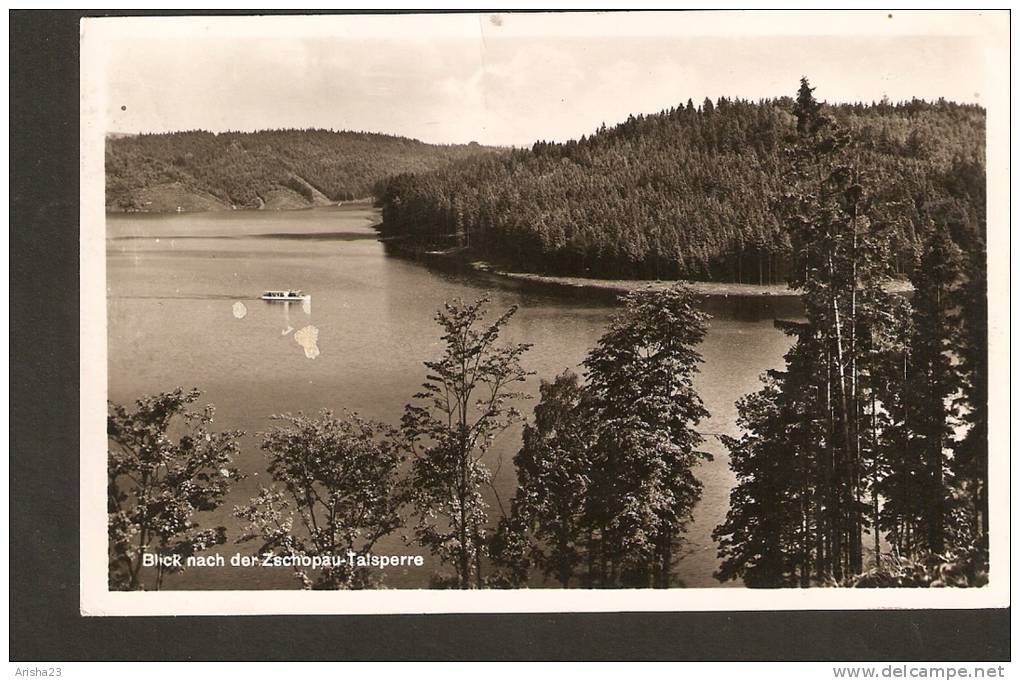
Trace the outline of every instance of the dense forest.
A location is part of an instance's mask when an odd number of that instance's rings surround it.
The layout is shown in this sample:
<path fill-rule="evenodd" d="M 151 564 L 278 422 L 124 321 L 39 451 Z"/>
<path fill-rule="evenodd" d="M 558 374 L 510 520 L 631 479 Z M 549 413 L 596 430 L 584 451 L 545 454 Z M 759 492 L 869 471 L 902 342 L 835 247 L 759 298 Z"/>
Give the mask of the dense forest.
<path fill-rule="evenodd" d="M 533 272 L 614 278 L 680 278 L 768 283 L 787 278 L 792 246 L 776 209 L 783 193 L 796 121 L 793 98 L 753 102 L 723 98 L 696 105 L 692 102 L 652 115 L 631 117 L 624 123 L 563 144 L 537 141 L 530 150 L 461 160 L 433 172 L 401 175 L 388 183 L 382 201 L 386 233 L 424 249 L 466 249 L 507 268 Z M 896 207 L 895 226 L 889 245 L 894 251 L 894 269 L 904 273 L 918 247 L 925 205 L 953 199 L 974 216 L 983 197 L 985 111 L 977 106 L 915 100 L 910 102 L 826 106 L 825 111 L 855 139 L 855 161 L 869 169 L 870 178 L 885 204 Z"/>
<path fill-rule="evenodd" d="M 477 144 L 444 146 L 427 144 L 414 139 L 370 133 L 313 129 L 215 133 L 199 131 L 109 137 L 106 142 L 106 205 L 108 210 L 174 210 L 181 205 L 185 210 L 274 207 L 294 208 L 360 198 L 384 191 L 379 183 L 394 174 L 426 172 L 486 150 Z"/>
<path fill-rule="evenodd" d="M 926 197 L 919 234 L 921 241 L 910 276 L 914 294 L 908 298 L 887 293 L 881 285 L 893 272 L 890 242 L 897 237 L 895 216 L 900 208 L 868 179 L 876 170 L 860 163 L 853 136 L 825 113 L 804 80 L 795 107 L 797 134 L 780 212 L 793 247 L 790 287 L 801 292 L 806 314 L 803 322 L 776 322 L 795 339 L 783 369 L 766 372 L 761 389 L 737 403 L 742 437 L 724 437 L 737 480 L 726 521 L 714 531 L 723 561 L 717 575 L 721 581 L 741 577 L 747 586 L 808 586 L 828 583 L 860 586 L 981 585 L 988 580 L 988 321 L 983 190 L 973 196 L 974 206 L 940 195 Z"/>

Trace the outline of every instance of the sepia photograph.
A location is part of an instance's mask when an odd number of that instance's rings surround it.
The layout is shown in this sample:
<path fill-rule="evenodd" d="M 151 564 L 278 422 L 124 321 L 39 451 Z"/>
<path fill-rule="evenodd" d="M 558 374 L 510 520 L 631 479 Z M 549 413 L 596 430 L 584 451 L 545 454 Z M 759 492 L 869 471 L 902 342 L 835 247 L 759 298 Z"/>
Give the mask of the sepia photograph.
<path fill-rule="evenodd" d="M 491 612 L 1005 607 L 1009 605 L 1009 392 L 1009 327 L 1009 13 L 1004 11 L 760 11 L 461 13 L 265 16 L 98 17 L 81 20 L 81 607 L 83 615 Z"/>

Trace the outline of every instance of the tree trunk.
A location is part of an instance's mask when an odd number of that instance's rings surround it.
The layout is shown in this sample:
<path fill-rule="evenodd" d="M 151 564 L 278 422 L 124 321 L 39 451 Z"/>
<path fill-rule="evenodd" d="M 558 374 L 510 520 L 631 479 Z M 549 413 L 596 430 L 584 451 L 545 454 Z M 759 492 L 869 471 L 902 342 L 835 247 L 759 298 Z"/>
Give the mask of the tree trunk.
<path fill-rule="evenodd" d="M 876 569 L 881 566 L 880 536 L 880 511 L 878 491 L 879 471 L 879 456 L 877 426 L 877 406 L 874 386 L 871 386 L 871 420 L 872 442 L 872 494 L 874 529 L 874 561 Z"/>

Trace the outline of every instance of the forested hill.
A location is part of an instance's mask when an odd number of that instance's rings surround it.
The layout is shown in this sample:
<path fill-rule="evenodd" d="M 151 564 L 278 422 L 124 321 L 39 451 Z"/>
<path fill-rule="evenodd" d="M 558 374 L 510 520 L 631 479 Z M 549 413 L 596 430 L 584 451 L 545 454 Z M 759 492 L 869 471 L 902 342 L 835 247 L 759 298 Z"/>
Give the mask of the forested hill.
<path fill-rule="evenodd" d="M 534 272 L 602 277 L 726 279 L 757 283 L 782 280 L 790 242 L 775 209 L 789 168 L 789 143 L 797 130 L 792 98 L 753 102 L 725 99 L 696 106 L 691 103 L 653 115 L 633 117 L 619 125 L 564 144 L 538 142 L 529 150 L 464 160 L 433 172 L 403 175 L 390 181 L 384 199 L 384 230 L 420 248 L 465 248 L 508 267 Z M 916 101 L 901 104 L 841 105 L 823 109 L 852 136 L 857 166 L 865 172 L 868 188 L 887 205 L 899 206 L 894 244 L 906 267 L 926 223 L 926 207 L 951 202 L 975 224 L 983 222 L 985 111 L 978 106 Z"/>
<path fill-rule="evenodd" d="M 106 142 L 106 205 L 108 210 L 195 210 L 242 208 L 297 208 L 368 196 L 382 191 L 377 185 L 387 177 L 399 173 L 428 171 L 489 150 L 476 144 L 444 146 L 427 144 L 414 139 L 370 133 L 321 130 L 280 130 L 249 133 L 213 133 L 201 131 L 109 137 Z"/>

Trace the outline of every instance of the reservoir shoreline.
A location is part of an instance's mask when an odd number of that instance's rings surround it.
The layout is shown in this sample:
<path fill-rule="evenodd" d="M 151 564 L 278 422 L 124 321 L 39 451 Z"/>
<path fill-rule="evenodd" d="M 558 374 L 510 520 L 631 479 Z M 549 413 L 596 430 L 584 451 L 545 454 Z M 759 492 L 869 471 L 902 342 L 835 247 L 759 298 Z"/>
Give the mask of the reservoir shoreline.
<path fill-rule="evenodd" d="M 731 282 L 687 280 L 680 279 L 672 280 L 604 279 L 587 277 L 548 275 L 526 272 L 507 271 L 487 261 L 472 257 L 461 249 L 452 249 L 444 251 L 421 251 L 402 247 L 394 239 L 380 238 L 390 255 L 410 260 L 441 269 L 461 271 L 470 270 L 480 275 L 499 279 L 528 289 L 562 293 L 572 295 L 580 293 L 593 294 L 614 299 L 633 291 L 648 288 L 659 290 L 681 283 L 687 284 L 697 296 L 707 298 L 747 298 L 762 297 L 799 299 L 802 294 L 784 284 L 754 284 Z M 885 290 L 891 293 L 909 293 L 914 289 L 907 280 L 891 279 L 885 285 Z"/>
<path fill-rule="evenodd" d="M 683 280 L 617 279 L 553 275 L 506 270 L 461 248 L 441 250 L 422 250 L 401 245 L 401 237 L 383 236 L 381 222 L 368 226 L 379 235 L 378 239 L 385 247 L 387 254 L 441 270 L 473 274 L 510 288 L 570 296 L 585 295 L 595 297 L 612 302 L 632 291 L 646 288 L 663 289 L 684 282 L 697 296 L 705 298 L 799 298 L 802 294 L 784 284 L 758 284 L 716 281 Z M 369 196 L 329 206 L 307 206 L 299 208 L 248 208 L 190 211 L 107 211 L 107 217 L 169 216 L 182 214 L 223 213 L 280 214 L 330 210 L 354 207 L 371 207 L 380 217 Z M 890 293 L 910 293 L 913 289 L 907 280 L 891 279 L 884 288 Z M 309 238 L 326 238 L 326 234 L 316 234 Z"/>

